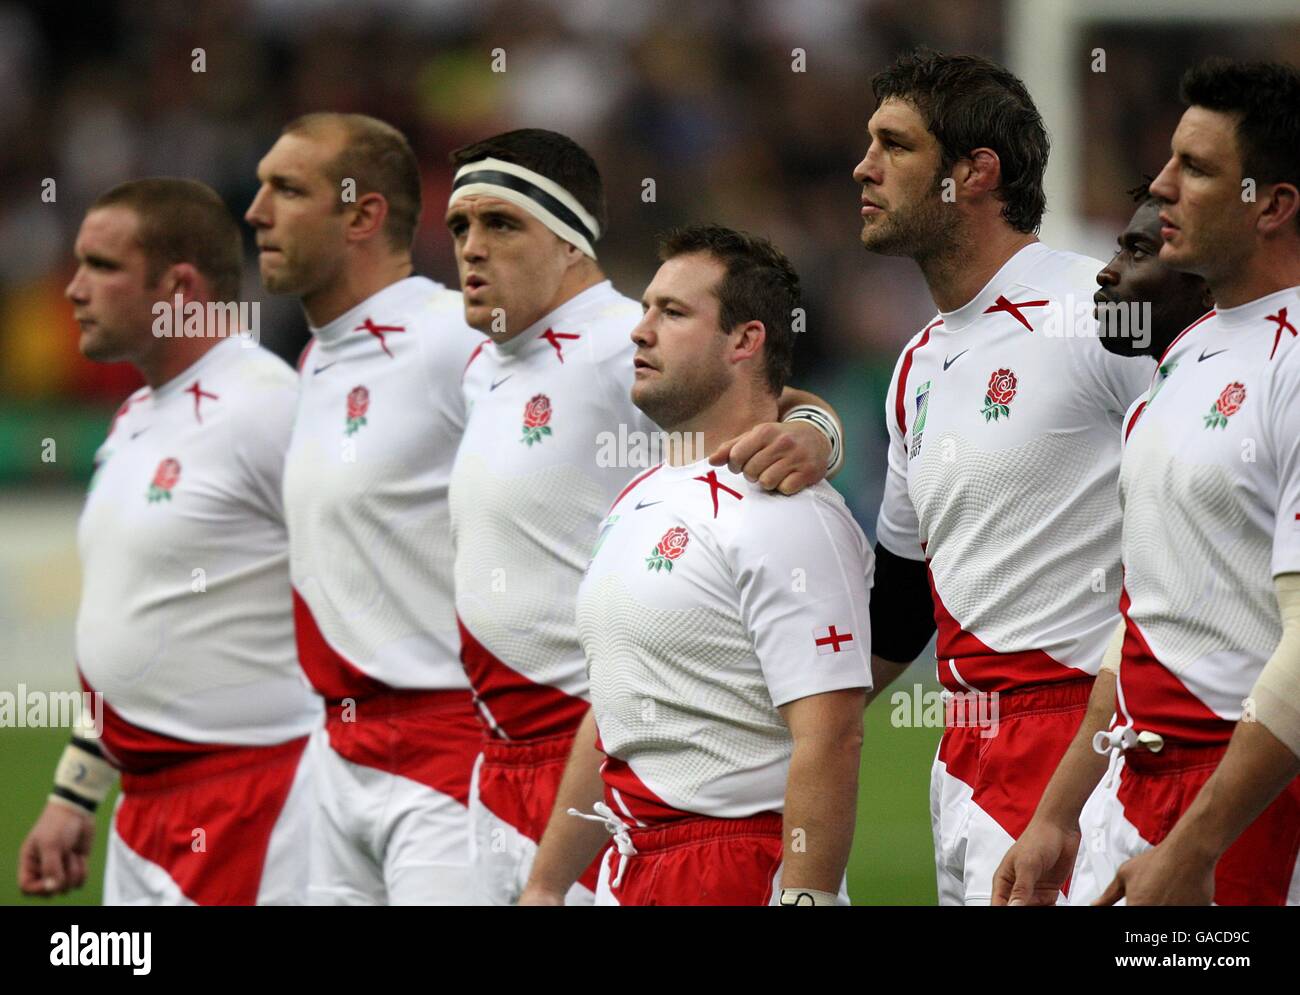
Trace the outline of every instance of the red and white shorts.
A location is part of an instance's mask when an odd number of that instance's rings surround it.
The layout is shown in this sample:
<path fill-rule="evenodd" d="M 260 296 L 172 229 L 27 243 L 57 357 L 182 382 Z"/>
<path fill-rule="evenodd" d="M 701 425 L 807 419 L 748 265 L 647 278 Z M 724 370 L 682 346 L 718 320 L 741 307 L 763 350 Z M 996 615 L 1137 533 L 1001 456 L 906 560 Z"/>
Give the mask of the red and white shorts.
<path fill-rule="evenodd" d="M 1080 815 L 1082 838 L 1072 880 L 1071 904 L 1091 904 L 1111 882 L 1121 864 L 1161 843 L 1189 806 L 1222 758 L 1227 745 L 1193 746 L 1167 742 L 1158 754 L 1141 746 L 1113 752 L 1107 777 L 1097 786 Z M 1224 853 L 1216 868 L 1216 905 L 1300 905 L 1300 778 L 1295 779 Z"/>
<path fill-rule="evenodd" d="M 935 848 L 939 905 L 988 905 L 991 899 L 993 876 L 1004 855 L 1029 822 L 1047 784 L 1083 720 L 1093 681 L 1092 677 L 1000 693 L 977 711 L 980 717 L 995 717 L 996 722 L 956 724 L 951 710 L 931 773 L 931 814 Z"/>
<path fill-rule="evenodd" d="M 634 852 L 620 853 L 616 842 L 603 853 L 596 895 L 597 906 L 762 906 L 779 904 L 783 855 L 782 815 L 767 811 L 749 818 L 732 819 L 697 817 L 645 828 L 628 827 L 624 830 Z M 850 905 L 847 893 L 842 884 L 839 905 Z"/>
<path fill-rule="evenodd" d="M 319 811 L 312 828 L 309 896 L 312 904 L 347 905 L 466 905 L 474 902 L 468 805 L 471 770 L 481 742 L 482 728 L 468 690 L 392 690 L 357 699 L 351 708 L 339 702 L 327 702 L 326 725 L 314 734 L 310 750 L 316 775 Z"/>
<path fill-rule="evenodd" d="M 193 756 L 151 773 L 123 773 L 109 841 L 104 891 L 105 905 L 305 905 L 308 866 L 306 840 L 313 815 L 314 801 L 311 768 L 304 760 L 308 736 L 271 746 L 231 747 Z"/>
<path fill-rule="evenodd" d="M 526 884 L 540 839 L 549 821 L 574 739 L 572 732 L 529 740 L 505 741 L 490 738 L 481 742 L 482 752 L 475 767 L 470 803 L 474 860 L 480 903 L 491 905 L 515 905 Z M 589 905 L 593 903 L 598 860 L 589 867 L 566 895 L 566 905 Z"/>

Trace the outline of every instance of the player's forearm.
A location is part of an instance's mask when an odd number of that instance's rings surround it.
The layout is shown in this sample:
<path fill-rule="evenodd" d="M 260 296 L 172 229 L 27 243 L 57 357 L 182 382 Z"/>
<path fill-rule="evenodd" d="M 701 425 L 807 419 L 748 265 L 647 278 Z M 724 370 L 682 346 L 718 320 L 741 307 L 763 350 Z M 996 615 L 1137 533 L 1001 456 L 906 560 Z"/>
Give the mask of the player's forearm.
<path fill-rule="evenodd" d="M 1209 863 L 1216 862 L 1222 854 L 1300 772 L 1300 759 L 1260 722 L 1238 722 L 1224 758 L 1166 839 L 1168 846 Z"/>
<path fill-rule="evenodd" d="M 1108 756 L 1096 752 L 1093 746 L 1095 733 L 1107 730 L 1115 710 L 1116 680 L 1114 674 L 1104 669 L 1096 677 L 1085 715 L 1075 736 L 1047 786 L 1033 818 L 1037 821 L 1047 821 L 1063 829 L 1077 832 L 1080 814 L 1088 798 L 1105 774 L 1108 764 Z"/>
<path fill-rule="evenodd" d="M 542 893 L 554 896 L 563 896 L 610 840 L 609 831 L 602 825 L 568 814 L 569 807 L 588 814 L 603 795 L 603 785 L 599 769 L 603 755 L 596 748 L 597 730 L 593 714 L 589 710 L 577 732 L 549 821 L 533 863 L 525 893 Z"/>
<path fill-rule="evenodd" d="M 839 892 L 851 849 L 856 813 L 858 779 L 862 742 L 861 722 L 855 727 L 844 728 L 837 734 L 821 735 L 795 741 L 785 799 L 783 888 L 810 889 L 835 894 Z"/>

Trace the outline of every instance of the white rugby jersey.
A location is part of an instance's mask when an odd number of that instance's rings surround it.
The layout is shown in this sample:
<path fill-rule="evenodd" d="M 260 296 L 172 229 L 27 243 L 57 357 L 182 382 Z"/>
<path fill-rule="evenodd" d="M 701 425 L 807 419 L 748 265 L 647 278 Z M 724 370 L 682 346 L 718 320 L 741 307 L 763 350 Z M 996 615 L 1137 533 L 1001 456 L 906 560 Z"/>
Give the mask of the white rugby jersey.
<path fill-rule="evenodd" d="M 824 481 L 791 497 L 768 493 L 742 476 L 701 461 L 684 466 L 659 466 L 633 481 L 605 518 L 578 598 L 577 619 L 590 673 L 592 707 L 607 760 L 602 770 L 610 807 L 642 825 L 695 814 L 729 819 L 782 810 L 793 741 L 777 707 L 810 695 L 871 685 L 868 596 L 874 560 L 867 541 L 839 494 Z"/>
<path fill-rule="evenodd" d="M 465 420 L 459 379 L 469 356 L 484 337 L 464 323 L 461 295 L 421 276 L 394 282 L 314 333 L 300 365 L 300 400 L 285 472 L 285 498 L 301 662 L 314 685 L 326 698 L 363 697 L 386 688 L 461 689 L 469 687 L 460 661 L 452 588 L 452 556 L 447 495 L 452 465 Z"/>
<path fill-rule="evenodd" d="M 456 547 L 455 578 L 456 609 L 462 628 L 462 657 L 480 709 L 494 735 L 514 740 L 572 732 L 587 709 L 586 665 L 574 618 L 575 597 L 602 517 L 637 466 L 630 468 L 611 441 L 622 433 L 652 435 L 658 429 L 630 402 L 635 347 L 629 336 L 641 317 L 641 307 L 605 281 L 584 291 L 506 343 L 485 342 L 465 370 L 464 389 L 469 416 L 451 479 L 452 532 Z"/>
<path fill-rule="evenodd" d="M 1124 593 L 1122 605 L 1128 623 L 1120 671 L 1119 701 L 1125 719 L 1136 727 L 1182 741 L 1226 743 L 1257 677 L 1280 641 L 1282 628 L 1273 579 L 1276 574 L 1300 571 L 1300 350 L 1295 342 L 1300 321 L 1300 286 L 1205 316 L 1186 330 L 1167 350 L 1147 401 L 1132 424 L 1122 462 Z"/>
<path fill-rule="evenodd" d="M 886 487 L 878 522 L 878 540 L 895 555 L 928 562 L 938 632 L 937 655 L 940 682 L 949 690 L 1001 691 L 1095 674 L 1118 617 L 1120 518 L 1117 490 L 1122 418 L 1131 401 L 1148 386 L 1154 366 L 1148 359 L 1114 356 L 1096 339 L 1091 300 L 1100 261 L 1034 243 L 1018 251 L 966 306 L 938 316 L 907 345 L 896 367 L 885 406 L 890 441 Z"/>
<path fill-rule="evenodd" d="M 306 734 L 319 719 L 321 704 L 302 679 L 295 652 L 286 537 L 280 487 L 296 396 L 293 369 L 250 341 L 232 338 L 217 344 L 191 367 L 155 391 L 142 387 L 123 404 L 95 458 L 96 468 L 77 531 L 83 578 L 76 628 L 76 653 L 82 678 L 108 704 L 103 743 L 127 770 L 149 768 L 196 749 L 195 745 L 269 745 Z"/>

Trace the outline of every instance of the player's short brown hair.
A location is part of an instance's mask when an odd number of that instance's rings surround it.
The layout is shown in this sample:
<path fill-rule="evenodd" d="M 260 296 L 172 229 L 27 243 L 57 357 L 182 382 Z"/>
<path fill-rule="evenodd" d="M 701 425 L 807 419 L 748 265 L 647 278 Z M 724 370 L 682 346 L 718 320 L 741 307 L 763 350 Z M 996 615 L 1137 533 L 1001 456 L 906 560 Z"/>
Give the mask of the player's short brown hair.
<path fill-rule="evenodd" d="M 382 195 L 389 206 L 385 229 L 391 248 L 398 251 L 409 250 L 414 241 L 422 213 L 422 195 L 418 160 L 409 142 L 400 130 L 381 120 L 362 114 L 334 112 L 315 112 L 298 117 L 284 126 L 282 134 L 303 132 L 317 134 L 331 127 L 342 128 L 345 138 L 343 150 L 323 168 L 325 175 L 333 187 L 341 191 L 343 181 L 348 178 L 355 182 L 357 196 L 374 193 Z M 342 210 L 343 202 L 340 198 L 338 209 Z"/>
<path fill-rule="evenodd" d="M 1180 95 L 1186 104 L 1234 116 L 1236 137 L 1244 176 L 1252 178 L 1259 184 L 1285 183 L 1300 187 L 1300 70 L 1283 62 L 1235 61 L 1217 57 L 1208 59 L 1185 72 L 1180 85 Z M 1300 224 L 1300 211 L 1295 219 Z"/>
<path fill-rule="evenodd" d="M 878 104 L 890 98 L 903 100 L 915 107 L 940 145 L 942 170 L 946 171 L 976 148 L 988 147 L 997 153 L 1001 167 L 1001 181 L 995 195 L 1003 202 L 1002 216 L 1013 229 L 1025 233 L 1037 232 L 1047 205 L 1043 183 L 1051 143 L 1041 117 L 1024 83 L 1003 66 L 980 56 L 942 54 L 923 47 L 902 56 L 872 79 L 872 89 Z"/>
<path fill-rule="evenodd" d="M 199 181 L 167 177 L 154 177 L 123 182 L 103 194 L 91 205 L 91 210 L 112 207 L 124 207 L 133 211 L 138 219 L 137 240 L 147 260 L 146 278 L 154 285 L 167 267 L 180 263 L 190 263 L 208 282 L 217 301 L 234 301 L 239 297 L 242 280 L 243 260 L 241 234 L 238 222 L 216 191 Z"/>
<path fill-rule="evenodd" d="M 794 343 L 793 319 L 795 310 L 800 306 L 800 280 L 788 258 L 767 239 L 717 225 L 705 224 L 673 229 L 659 239 L 659 257 L 664 261 L 689 253 L 706 253 L 724 265 L 725 272 L 716 290 L 720 306 L 720 328 L 727 333 L 737 325 L 756 320 L 762 323 L 766 332 L 764 347 L 764 371 L 767 385 L 773 394 L 780 395 L 791 373 Z"/>

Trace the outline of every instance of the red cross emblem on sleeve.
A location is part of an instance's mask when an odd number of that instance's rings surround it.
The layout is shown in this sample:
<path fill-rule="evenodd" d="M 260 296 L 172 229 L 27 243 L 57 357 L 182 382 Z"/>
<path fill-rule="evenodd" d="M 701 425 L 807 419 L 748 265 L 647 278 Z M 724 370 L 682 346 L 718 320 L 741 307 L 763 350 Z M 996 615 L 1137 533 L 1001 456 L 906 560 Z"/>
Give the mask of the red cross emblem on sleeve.
<path fill-rule="evenodd" d="M 358 326 L 353 331 L 365 331 L 378 339 L 383 350 L 389 357 L 393 355 L 386 345 L 385 335 L 389 333 L 405 332 L 404 326 L 377 325 L 370 317 L 366 317 L 362 325 Z"/>
<path fill-rule="evenodd" d="M 1005 312 L 1009 314 L 1022 324 L 1026 329 L 1032 332 L 1034 328 L 1023 314 L 1020 309 L 1030 307 L 1042 307 L 1050 304 L 1050 300 L 1041 300 L 1018 302 L 1011 302 L 1004 295 L 999 295 L 996 299 L 994 304 L 987 308 L 984 314 L 991 314 L 999 312 Z"/>
<path fill-rule="evenodd" d="M 827 655 L 841 652 L 841 644 L 851 642 L 854 638 L 850 632 L 841 633 L 837 632 L 836 627 L 832 625 L 827 628 L 814 630 L 815 643 L 818 655 Z"/>
<path fill-rule="evenodd" d="M 1283 331 L 1288 331 L 1293 337 L 1297 337 L 1297 328 L 1287 320 L 1287 307 L 1282 307 L 1277 314 L 1267 315 L 1264 320 L 1274 321 L 1277 325 L 1275 340 L 1270 356 L 1270 360 L 1275 356 Z"/>

